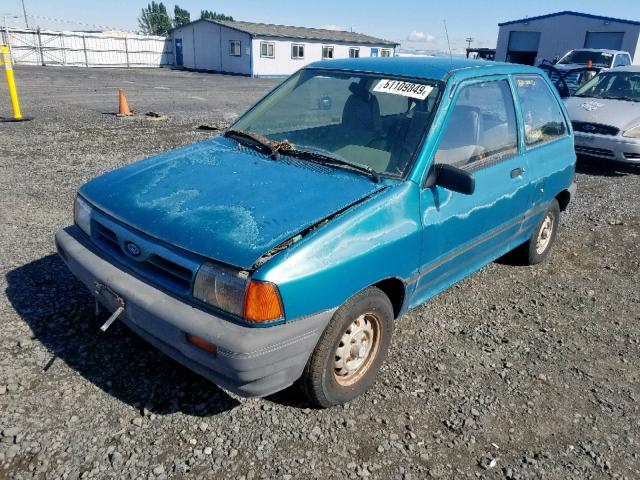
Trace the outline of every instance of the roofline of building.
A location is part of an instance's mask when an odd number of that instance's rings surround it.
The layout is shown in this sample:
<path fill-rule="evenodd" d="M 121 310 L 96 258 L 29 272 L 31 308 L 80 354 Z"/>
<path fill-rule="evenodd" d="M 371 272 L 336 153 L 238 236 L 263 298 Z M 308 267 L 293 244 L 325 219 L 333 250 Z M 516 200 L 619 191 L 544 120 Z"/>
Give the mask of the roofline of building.
<path fill-rule="evenodd" d="M 328 44 L 339 43 L 354 45 L 378 45 L 392 47 L 396 47 L 401 44 L 396 42 L 380 39 L 377 41 L 355 41 L 334 39 L 319 37 L 292 36 L 288 35 L 266 34 L 251 34 L 244 32 L 255 38 L 280 38 L 304 41 L 310 40 L 315 41 L 320 41 Z"/>
<path fill-rule="evenodd" d="M 640 21 L 628 20 L 611 17 L 602 16 L 578 12 L 572 11 L 563 11 L 544 15 L 503 22 L 498 24 L 499 27 L 515 24 L 550 18 L 565 15 L 569 15 L 600 20 L 635 25 L 640 25 Z"/>
<path fill-rule="evenodd" d="M 348 40 L 340 40 L 327 38 L 285 35 L 271 34 L 256 34 L 240 28 L 229 25 L 225 22 L 209 19 L 198 19 L 178 27 L 174 27 L 167 32 L 170 33 L 177 29 L 192 25 L 202 21 L 218 25 L 240 32 L 247 34 L 253 38 L 282 38 L 304 40 L 312 40 L 330 42 L 348 43 L 358 45 L 384 45 L 396 47 L 400 45 L 400 43 L 382 39 L 378 39 L 375 37 L 370 37 L 379 41 L 368 41 L 352 42 Z M 302 29 L 307 27 L 298 27 Z M 331 32 L 331 30 L 326 30 L 327 32 Z"/>

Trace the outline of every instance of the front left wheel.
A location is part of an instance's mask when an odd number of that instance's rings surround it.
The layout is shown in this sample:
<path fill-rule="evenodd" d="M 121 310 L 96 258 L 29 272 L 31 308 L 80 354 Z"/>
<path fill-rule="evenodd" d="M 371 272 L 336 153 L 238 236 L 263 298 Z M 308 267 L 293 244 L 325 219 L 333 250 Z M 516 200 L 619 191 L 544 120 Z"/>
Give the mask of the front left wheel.
<path fill-rule="evenodd" d="M 347 402 L 367 391 L 373 384 L 388 351 L 393 331 L 394 314 L 392 305 L 386 294 L 376 287 L 369 287 L 350 299 L 337 310 L 321 337 L 305 368 L 301 381 L 302 388 L 309 400 L 319 407 L 327 407 Z"/>

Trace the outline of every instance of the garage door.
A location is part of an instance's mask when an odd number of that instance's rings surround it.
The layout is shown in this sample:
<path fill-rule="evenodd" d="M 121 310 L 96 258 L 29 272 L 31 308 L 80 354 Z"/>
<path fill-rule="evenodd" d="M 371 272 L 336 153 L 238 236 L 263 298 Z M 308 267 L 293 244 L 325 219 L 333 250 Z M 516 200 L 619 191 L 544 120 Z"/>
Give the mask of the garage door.
<path fill-rule="evenodd" d="M 602 49 L 621 50 L 624 36 L 624 32 L 586 32 L 585 48 L 597 48 Z"/>
<path fill-rule="evenodd" d="M 512 31 L 510 33 L 508 50 L 514 52 L 537 52 L 540 38 L 540 32 L 534 32 Z"/>

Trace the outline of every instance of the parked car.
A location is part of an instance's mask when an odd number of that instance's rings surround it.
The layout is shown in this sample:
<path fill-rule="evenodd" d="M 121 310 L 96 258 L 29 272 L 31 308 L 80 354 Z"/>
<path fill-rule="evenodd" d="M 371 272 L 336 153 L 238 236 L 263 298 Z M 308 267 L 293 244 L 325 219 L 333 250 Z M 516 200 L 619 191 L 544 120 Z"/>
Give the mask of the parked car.
<path fill-rule="evenodd" d="M 623 162 L 640 164 L 640 66 L 631 66 L 599 73 L 599 75 L 579 89 L 573 97 L 564 100 L 573 124 L 575 135 L 575 148 L 577 153 L 595 157 Z"/>
<path fill-rule="evenodd" d="M 603 49 L 585 49 L 572 50 L 566 53 L 556 64 L 557 68 L 561 70 L 568 70 L 588 66 L 592 66 L 604 69 L 627 66 L 632 63 L 630 54 L 626 51 Z"/>
<path fill-rule="evenodd" d="M 547 71 L 550 78 L 561 94 L 561 96 L 568 96 L 573 94 L 583 85 L 590 80 L 598 73 L 603 70 L 631 65 L 631 57 L 629 53 L 625 51 L 598 49 L 576 49 L 570 51 L 556 62 L 542 62 L 540 67 Z"/>
<path fill-rule="evenodd" d="M 490 262 L 514 249 L 522 261 L 533 265 L 545 259 L 556 237 L 560 216 L 575 191 L 573 136 L 564 106 L 541 71 L 532 67 L 455 59 L 371 58 L 322 61 L 298 71 L 245 113 L 224 134 L 129 165 L 93 179 L 79 189 L 74 208 L 74 225 L 56 232 L 57 250 L 71 270 L 113 314 L 104 328 L 118 315 L 132 330 L 171 357 L 223 387 L 243 396 L 264 396 L 283 389 L 298 380 L 313 403 L 324 407 L 349 401 L 371 387 L 388 350 L 396 319 Z"/>

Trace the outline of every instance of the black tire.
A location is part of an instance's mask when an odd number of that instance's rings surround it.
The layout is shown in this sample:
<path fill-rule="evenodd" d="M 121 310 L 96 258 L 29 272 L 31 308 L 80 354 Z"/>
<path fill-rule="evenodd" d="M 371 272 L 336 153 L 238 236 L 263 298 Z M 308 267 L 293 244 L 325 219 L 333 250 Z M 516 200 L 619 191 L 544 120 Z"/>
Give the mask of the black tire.
<path fill-rule="evenodd" d="M 336 312 L 320 338 L 305 368 L 300 383 L 305 394 L 314 405 L 324 408 L 345 403 L 362 394 L 374 384 L 378 372 L 387 354 L 393 331 L 394 316 L 392 304 L 384 292 L 375 287 L 369 287 L 348 300 Z M 344 352 L 347 348 L 342 340 L 355 331 L 355 335 L 369 338 L 369 342 L 352 343 L 346 360 L 341 360 L 339 348 Z M 362 362 L 360 367 L 352 373 L 348 373 L 347 364 L 354 351 L 359 346 L 356 357 L 350 367 Z M 338 369 L 339 361 L 345 368 Z M 364 353 L 363 348 L 368 350 Z"/>
<path fill-rule="evenodd" d="M 547 257 L 552 247 L 555 242 L 559 225 L 560 211 L 558 201 L 554 199 L 548 206 L 534 230 L 529 240 L 519 247 L 514 252 L 516 261 L 521 264 L 526 265 L 534 265 L 543 262 Z M 547 236 L 545 240 L 543 250 L 539 249 L 539 238 L 544 235 L 543 229 L 547 228 Z M 548 229 L 550 224 L 550 232 Z"/>

